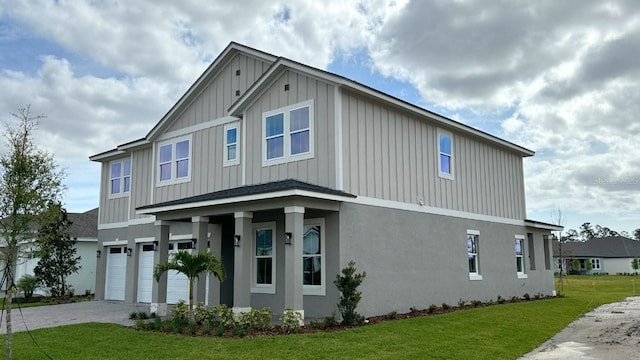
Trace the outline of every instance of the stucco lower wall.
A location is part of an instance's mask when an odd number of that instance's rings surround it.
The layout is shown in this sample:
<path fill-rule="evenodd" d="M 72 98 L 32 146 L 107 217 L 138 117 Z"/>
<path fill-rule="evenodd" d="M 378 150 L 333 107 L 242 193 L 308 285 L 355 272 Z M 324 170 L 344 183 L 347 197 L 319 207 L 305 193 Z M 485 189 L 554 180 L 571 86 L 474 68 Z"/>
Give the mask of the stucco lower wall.
<path fill-rule="evenodd" d="M 528 278 L 518 280 L 515 262 L 514 239 L 516 234 L 526 236 L 531 231 L 524 227 L 377 207 L 343 203 L 340 210 L 340 266 L 344 267 L 351 260 L 355 261 L 358 272 L 366 271 L 367 275 L 360 289 L 364 295 L 357 311 L 366 316 L 387 313 L 391 311 L 408 312 L 410 307 L 426 308 L 431 304 L 457 304 L 460 299 L 487 301 L 499 296 L 505 297 L 541 294 L 550 295 L 554 289 L 553 272 L 545 269 L 542 234 L 534 234 L 536 258 L 536 270 L 530 270 L 530 264 L 524 265 Z M 479 281 L 469 280 L 466 240 L 467 229 L 479 230 L 479 269 L 483 279 Z"/>

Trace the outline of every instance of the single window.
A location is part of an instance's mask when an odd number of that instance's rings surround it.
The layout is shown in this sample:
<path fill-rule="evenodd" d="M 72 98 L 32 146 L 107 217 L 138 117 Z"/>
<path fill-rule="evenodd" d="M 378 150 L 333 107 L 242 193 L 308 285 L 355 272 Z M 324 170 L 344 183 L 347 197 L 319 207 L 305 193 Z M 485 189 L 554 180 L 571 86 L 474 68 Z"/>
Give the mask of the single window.
<path fill-rule="evenodd" d="M 275 223 L 264 223 L 262 224 L 254 224 L 253 255 L 253 263 L 252 286 L 251 291 L 257 293 L 275 293 L 275 282 L 276 278 L 275 261 L 276 250 L 275 245 Z"/>
<path fill-rule="evenodd" d="M 550 240 L 548 235 L 543 235 L 544 258 L 545 262 L 545 269 L 547 270 L 551 270 L 551 261 L 550 244 Z M 559 270 L 562 270 L 561 266 Z"/>
<path fill-rule="evenodd" d="M 303 285 L 322 285 L 321 276 L 322 269 L 321 262 L 322 251 L 320 238 L 321 232 L 320 226 L 304 226 L 304 233 L 303 256 Z"/>
<path fill-rule="evenodd" d="M 115 196 L 122 195 L 130 192 L 131 176 L 131 164 L 130 159 L 125 159 L 112 162 L 110 168 L 110 195 Z"/>
<path fill-rule="evenodd" d="M 185 140 L 176 143 L 176 165 L 177 173 L 176 178 L 182 178 L 189 176 L 189 140 Z"/>
<path fill-rule="evenodd" d="M 452 134 L 439 129 L 438 134 L 438 150 L 439 158 L 438 156 L 439 175 L 442 177 L 452 179 L 453 177 L 453 141 Z"/>
<path fill-rule="evenodd" d="M 172 153 L 172 144 L 168 144 L 160 147 L 159 161 L 160 171 L 160 180 L 163 181 L 170 180 L 172 171 L 171 172 L 172 165 L 171 167 Z"/>
<path fill-rule="evenodd" d="M 523 253 L 524 255 L 523 243 L 522 239 L 515 238 L 515 247 L 516 265 L 517 273 L 519 274 L 523 274 L 524 272 Z"/>
<path fill-rule="evenodd" d="M 592 270 L 600 270 L 600 261 L 601 260 L 593 258 L 595 259 L 591 259 L 592 266 Z"/>
<path fill-rule="evenodd" d="M 468 259 L 469 273 L 473 275 L 479 274 L 478 263 L 478 234 L 467 234 L 467 243 Z"/>
<path fill-rule="evenodd" d="M 294 155 L 309 152 L 309 107 L 303 107 L 303 108 L 292 110 L 290 113 L 290 125 L 291 147 L 291 155 Z"/>
<path fill-rule="evenodd" d="M 310 100 L 283 108 L 268 112 L 263 114 L 263 166 L 278 164 L 290 161 L 307 159 L 314 157 L 313 122 L 313 101 Z"/>
<path fill-rule="evenodd" d="M 238 125 L 239 124 L 235 123 L 225 125 L 224 130 L 224 141 L 223 162 L 224 166 L 236 165 L 239 164 L 238 151 Z"/>
<path fill-rule="evenodd" d="M 267 156 L 267 160 L 269 160 L 284 157 L 284 113 L 277 114 L 267 117 L 266 122 L 266 134 Z"/>
<path fill-rule="evenodd" d="M 170 184 L 176 182 L 180 182 L 189 181 L 191 177 L 191 141 L 190 137 L 186 139 L 184 137 L 179 139 L 165 141 L 159 145 L 158 156 L 158 181 L 163 184 Z"/>
<path fill-rule="evenodd" d="M 529 260 L 530 270 L 534 271 L 536 268 L 535 261 L 536 263 L 535 257 L 535 253 L 534 238 L 533 233 L 527 233 L 528 245 L 528 254 Z"/>

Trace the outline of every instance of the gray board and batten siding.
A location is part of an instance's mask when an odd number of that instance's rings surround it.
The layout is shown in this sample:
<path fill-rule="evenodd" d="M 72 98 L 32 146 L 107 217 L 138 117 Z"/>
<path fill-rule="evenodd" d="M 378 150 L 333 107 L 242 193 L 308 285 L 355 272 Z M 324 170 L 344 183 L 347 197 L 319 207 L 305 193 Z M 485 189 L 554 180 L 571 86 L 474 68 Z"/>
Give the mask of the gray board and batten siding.
<path fill-rule="evenodd" d="M 412 114 L 369 97 L 342 89 L 342 141 L 344 180 L 344 191 L 355 195 L 414 204 L 422 202 L 427 206 L 520 220 L 525 218 L 524 181 L 522 163 L 522 154 L 489 144 L 486 140 L 441 126 L 434 120 Z M 446 130 L 453 135 L 453 180 L 438 176 L 438 129 Z"/>

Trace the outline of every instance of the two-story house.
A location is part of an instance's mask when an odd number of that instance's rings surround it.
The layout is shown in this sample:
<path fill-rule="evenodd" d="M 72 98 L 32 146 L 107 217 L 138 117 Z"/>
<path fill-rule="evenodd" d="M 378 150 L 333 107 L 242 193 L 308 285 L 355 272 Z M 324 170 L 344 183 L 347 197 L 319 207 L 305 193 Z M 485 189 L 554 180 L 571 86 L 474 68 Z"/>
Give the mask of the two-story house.
<path fill-rule="evenodd" d="M 323 317 L 336 310 L 339 294 L 332 282 L 348 262 L 354 259 L 358 271 L 366 271 L 360 310 L 365 316 L 442 303 L 456 304 L 460 299 L 485 301 L 502 297 L 553 293 L 554 286 L 549 235 L 556 226 L 526 219 L 523 160 L 534 152 L 340 76 L 232 42 L 145 137 L 90 157 L 102 165 L 96 298 L 151 303 L 153 311 L 164 313 L 167 305 L 187 296 L 187 280 L 179 274 L 169 273 L 158 282 L 152 280 L 152 268 L 178 250 L 209 251 L 222 257 L 228 276 L 224 282 L 203 278 L 196 284 L 195 299 L 212 305 L 224 302 L 238 311 L 269 306 L 276 315 L 289 306 L 309 317 Z"/>

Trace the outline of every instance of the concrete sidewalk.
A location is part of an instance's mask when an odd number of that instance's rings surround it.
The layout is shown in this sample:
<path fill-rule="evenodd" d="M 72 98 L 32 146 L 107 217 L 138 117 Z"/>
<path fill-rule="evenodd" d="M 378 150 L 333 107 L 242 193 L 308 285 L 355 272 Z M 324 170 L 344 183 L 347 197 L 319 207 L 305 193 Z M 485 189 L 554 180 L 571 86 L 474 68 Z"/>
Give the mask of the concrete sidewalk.
<path fill-rule="evenodd" d="M 584 315 L 569 325 L 559 333 L 522 358 L 528 360 L 579 360 L 614 359 L 618 360 L 627 359 L 640 359 L 640 297 L 628 297 L 624 301 L 603 305 Z"/>
<path fill-rule="evenodd" d="M 73 324 L 92 322 L 112 323 L 130 326 L 135 322 L 129 319 L 130 313 L 140 311 L 149 312 L 149 304 L 125 304 L 121 302 L 113 301 L 85 301 L 83 302 L 26 308 L 22 309 L 22 317 L 18 308 L 12 309 L 12 328 L 14 332 L 26 331 L 27 326 L 29 330 Z M 6 333 L 5 321 L 6 312 L 2 312 L 2 323 L 0 326 L 0 334 Z"/>

